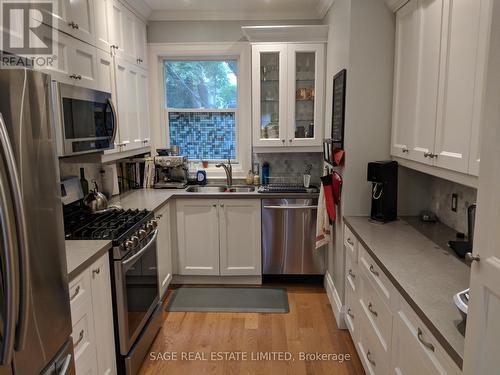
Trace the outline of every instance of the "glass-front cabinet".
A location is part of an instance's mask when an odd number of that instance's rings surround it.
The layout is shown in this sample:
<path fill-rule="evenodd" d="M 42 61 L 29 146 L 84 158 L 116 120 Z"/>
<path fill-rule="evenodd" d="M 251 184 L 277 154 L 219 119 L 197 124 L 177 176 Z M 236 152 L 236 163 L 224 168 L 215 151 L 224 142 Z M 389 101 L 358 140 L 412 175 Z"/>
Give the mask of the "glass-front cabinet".
<path fill-rule="evenodd" d="M 261 147 L 275 147 L 320 146 L 323 138 L 324 64 L 324 44 L 317 44 L 290 43 L 286 44 L 256 44 L 252 46 L 253 96 L 254 146 Z"/>

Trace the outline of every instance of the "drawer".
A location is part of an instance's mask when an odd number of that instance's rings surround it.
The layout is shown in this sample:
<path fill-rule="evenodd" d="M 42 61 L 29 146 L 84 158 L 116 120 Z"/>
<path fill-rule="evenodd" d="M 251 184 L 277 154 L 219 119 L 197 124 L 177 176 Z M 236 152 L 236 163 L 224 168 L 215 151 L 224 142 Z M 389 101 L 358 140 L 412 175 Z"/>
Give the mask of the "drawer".
<path fill-rule="evenodd" d="M 353 261 L 350 256 L 347 256 L 346 259 L 345 273 L 346 281 L 346 291 L 349 287 L 351 289 L 353 293 L 357 293 L 359 282 L 359 275 L 358 268 L 357 264 L 353 263 Z"/>
<path fill-rule="evenodd" d="M 365 275 L 363 275 L 361 283 L 362 285 L 361 289 L 360 308 L 365 316 L 366 317 L 367 325 L 366 329 L 371 330 L 374 337 L 376 337 L 386 352 L 389 353 L 392 339 L 392 313 L 389 307 L 374 289 L 371 283 L 367 280 Z"/>
<path fill-rule="evenodd" d="M 90 279 L 89 271 L 87 269 L 69 283 L 69 291 L 70 303 L 72 318 L 73 323 L 79 320 L 81 316 L 76 316 L 75 312 L 81 309 L 82 306 L 91 304 Z"/>
<path fill-rule="evenodd" d="M 395 291 L 394 287 L 390 281 L 385 274 L 375 262 L 366 249 L 360 244 L 359 265 L 362 273 L 366 275 L 367 279 L 371 282 L 374 288 L 380 295 L 384 301 L 388 306 L 392 306 L 391 301 L 391 297 L 394 298 Z"/>
<path fill-rule="evenodd" d="M 356 238 L 353 234 L 349 227 L 346 225 L 344 225 L 344 244 L 346 249 L 346 253 L 350 255 L 352 260 L 356 263 L 358 262 L 358 242 Z"/>
<path fill-rule="evenodd" d="M 357 293 L 353 292 L 352 289 L 346 288 L 345 303 L 345 322 L 350 332 L 353 342 L 356 342 L 358 325 L 359 303 Z"/>
<path fill-rule="evenodd" d="M 393 354 L 393 365 L 395 372 L 406 374 L 447 375 L 459 375 L 461 372 L 457 366 L 419 318 L 415 312 L 400 295 L 400 305 L 397 313 L 394 317 Z"/>
<path fill-rule="evenodd" d="M 84 313 L 81 317 L 73 326 L 72 339 L 74 347 L 75 361 L 78 370 L 78 364 L 82 364 L 91 361 L 97 364 L 97 356 L 95 344 L 93 321 L 93 317 L 91 313 Z"/>
<path fill-rule="evenodd" d="M 358 338 L 357 345 L 358 353 L 365 369 L 367 375 L 387 375 L 389 369 L 390 357 L 390 353 L 387 353 L 372 329 L 368 320 L 364 313 L 360 313 L 358 316 Z"/>

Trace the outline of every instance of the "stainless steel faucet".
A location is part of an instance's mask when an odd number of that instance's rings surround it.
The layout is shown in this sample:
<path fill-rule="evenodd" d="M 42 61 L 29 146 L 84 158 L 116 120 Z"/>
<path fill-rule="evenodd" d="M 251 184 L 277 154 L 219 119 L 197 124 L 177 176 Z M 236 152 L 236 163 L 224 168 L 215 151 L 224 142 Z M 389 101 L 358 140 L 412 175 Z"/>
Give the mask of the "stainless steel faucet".
<path fill-rule="evenodd" d="M 227 165 L 223 163 L 216 164 L 216 167 L 220 168 L 220 167 L 224 168 L 226 175 L 226 184 L 229 189 L 232 185 L 232 165 L 229 157 L 228 159 L 228 163 Z"/>

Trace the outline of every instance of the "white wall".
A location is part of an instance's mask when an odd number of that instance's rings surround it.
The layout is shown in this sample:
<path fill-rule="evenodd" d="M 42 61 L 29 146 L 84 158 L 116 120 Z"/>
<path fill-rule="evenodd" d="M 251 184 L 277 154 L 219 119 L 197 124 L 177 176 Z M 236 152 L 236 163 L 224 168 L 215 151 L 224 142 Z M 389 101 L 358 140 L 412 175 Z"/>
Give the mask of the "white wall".
<path fill-rule="evenodd" d="M 368 215 L 370 210 L 370 185 L 366 180 L 366 169 L 368 161 L 389 159 L 390 134 L 392 111 L 392 95 L 395 25 L 395 17 L 386 5 L 384 0 L 336 0 L 323 21 L 330 25 L 327 55 L 327 75 L 326 80 L 327 88 L 325 124 L 326 138 L 330 135 L 332 78 L 340 69 L 347 68 L 346 120 L 345 133 L 346 164 L 343 171 L 342 214 L 347 215 Z M 344 253 L 341 233 L 342 221 L 337 221 L 336 226 L 336 239 L 329 252 L 329 270 L 340 298 L 344 299 Z"/>
<path fill-rule="evenodd" d="M 210 42 L 229 42 L 246 41 L 241 30 L 241 26 L 293 24 L 311 24 L 320 23 L 320 21 L 310 20 L 288 20 L 286 21 L 149 21 L 147 36 L 148 43 L 169 43 Z"/>

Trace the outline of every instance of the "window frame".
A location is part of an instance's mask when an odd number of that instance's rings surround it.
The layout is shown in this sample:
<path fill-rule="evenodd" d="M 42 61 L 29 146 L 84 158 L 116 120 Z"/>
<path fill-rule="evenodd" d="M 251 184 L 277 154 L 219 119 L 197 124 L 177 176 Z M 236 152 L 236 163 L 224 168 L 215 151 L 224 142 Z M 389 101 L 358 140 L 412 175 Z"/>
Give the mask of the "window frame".
<path fill-rule="evenodd" d="M 170 133 L 169 129 L 170 125 L 169 120 L 169 113 L 234 113 L 235 119 L 235 138 L 236 142 L 235 147 L 235 159 L 231 159 L 231 163 L 235 165 L 239 164 L 239 129 L 240 87 L 239 77 L 240 75 L 240 59 L 233 56 L 198 56 L 194 57 L 184 56 L 178 57 L 164 57 L 162 60 L 163 70 L 162 81 L 164 89 L 163 93 L 164 113 L 165 123 L 167 126 L 167 141 L 170 146 Z M 167 92 L 165 70 L 164 66 L 167 61 L 226 61 L 228 60 L 232 60 L 237 62 L 237 107 L 235 108 L 216 109 L 212 108 L 206 108 L 192 109 L 182 108 L 166 107 Z M 227 161 L 227 159 L 208 159 L 209 164 L 209 168 L 215 168 L 215 164 Z M 191 159 L 190 162 L 195 163 L 200 163 L 202 160 L 195 159 Z"/>
<path fill-rule="evenodd" d="M 149 43 L 150 63 L 150 89 L 154 94 L 152 98 L 152 118 L 154 139 L 153 144 L 154 149 L 162 147 L 170 144 L 167 111 L 165 105 L 165 77 L 164 60 L 186 60 L 190 59 L 197 60 L 217 60 L 228 59 L 237 60 L 238 64 L 238 107 L 236 113 L 236 158 L 233 162 L 233 178 L 244 178 L 251 167 L 252 152 L 251 93 L 251 48 L 249 43 L 243 42 L 230 43 Z M 211 160 L 206 170 L 210 179 L 225 179 L 224 169 L 215 167 L 216 161 Z M 209 112 L 209 110 L 197 111 L 198 112 Z"/>

